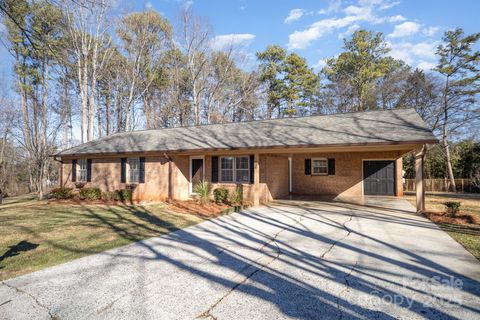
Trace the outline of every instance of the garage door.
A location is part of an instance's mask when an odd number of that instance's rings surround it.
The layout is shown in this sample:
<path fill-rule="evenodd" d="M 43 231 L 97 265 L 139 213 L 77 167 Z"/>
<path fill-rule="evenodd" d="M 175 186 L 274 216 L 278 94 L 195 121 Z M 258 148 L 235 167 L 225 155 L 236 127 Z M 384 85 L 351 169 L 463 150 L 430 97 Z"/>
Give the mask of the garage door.
<path fill-rule="evenodd" d="M 395 195 L 395 165 L 394 161 L 364 161 L 363 166 L 364 188 L 364 195 Z"/>

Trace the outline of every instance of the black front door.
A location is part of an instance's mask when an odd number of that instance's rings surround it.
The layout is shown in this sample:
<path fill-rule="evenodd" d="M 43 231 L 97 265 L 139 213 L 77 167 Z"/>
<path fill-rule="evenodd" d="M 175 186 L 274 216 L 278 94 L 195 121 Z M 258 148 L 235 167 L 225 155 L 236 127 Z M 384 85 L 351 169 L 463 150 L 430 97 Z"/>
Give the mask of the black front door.
<path fill-rule="evenodd" d="M 194 188 L 196 184 L 203 181 L 204 180 L 203 173 L 203 159 L 192 159 L 191 162 L 191 166 L 192 188 Z"/>
<path fill-rule="evenodd" d="M 364 185 L 364 195 L 395 195 L 395 165 L 394 161 L 364 161 L 363 167 Z"/>

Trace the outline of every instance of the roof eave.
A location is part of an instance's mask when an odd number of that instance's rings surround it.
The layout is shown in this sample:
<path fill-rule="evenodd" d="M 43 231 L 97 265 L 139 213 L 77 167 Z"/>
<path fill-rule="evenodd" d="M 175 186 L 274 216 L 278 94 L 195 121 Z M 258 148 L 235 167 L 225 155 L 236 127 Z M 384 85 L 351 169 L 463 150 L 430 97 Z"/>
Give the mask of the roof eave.
<path fill-rule="evenodd" d="M 225 151 L 248 150 L 273 149 L 313 148 L 319 148 L 326 147 L 324 148 L 359 146 L 381 146 L 404 145 L 412 145 L 435 144 L 439 142 L 439 140 L 434 138 L 434 139 L 419 140 L 399 141 L 372 142 L 354 143 L 328 144 L 313 144 L 281 145 L 250 147 L 210 148 L 183 149 L 171 150 L 165 150 L 135 151 L 107 152 L 74 153 L 65 154 L 59 153 L 51 156 L 58 158 L 68 158 L 85 157 L 97 155 L 115 155 L 126 154 L 124 155 L 132 154 L 145 155 L 163 153 L 175 153 L 198 152 L 214 152 Z"/>

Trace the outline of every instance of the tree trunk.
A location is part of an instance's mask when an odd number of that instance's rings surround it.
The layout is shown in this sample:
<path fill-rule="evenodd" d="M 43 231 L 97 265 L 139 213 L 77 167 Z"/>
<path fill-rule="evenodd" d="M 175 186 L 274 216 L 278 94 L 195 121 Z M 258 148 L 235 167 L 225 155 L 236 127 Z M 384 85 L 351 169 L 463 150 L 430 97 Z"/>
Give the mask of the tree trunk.
<path fill-rule="evenodd" d="M 450 187 L 451 191 L 456 192 L 456 185 L 454 177 L 452 168 L 450 151 L 448 139 L 448 123 L 449 119 L 448 108 L 448 103 L 449 81 L 448 77 L 445 84 L 444 97 L 444 106 L 443 104 L 444 112 L 443 135 L 442 139 L 445 152 L 446 160 L 447 171 L 448 177 L 450 181 Z"/>
<path fill-rule="evenodd" d="M 106 136 L 109 136 L 110 134 L 110 92 L 108 92 L 105 97 L 105 126 Z"/>
<path fill-rule="evenodd" d="M 87 80 L 88 72 L 86 66 L 82 62 L 79 57 L 78 68 L 79 68 L 78 73 L 80 86 L 81 106 L 81 142 L 84 143 L 88 141 L 88 133 L 87 135 L 88 127 L 88 103 L 87 96 L 88 84 Z"/>

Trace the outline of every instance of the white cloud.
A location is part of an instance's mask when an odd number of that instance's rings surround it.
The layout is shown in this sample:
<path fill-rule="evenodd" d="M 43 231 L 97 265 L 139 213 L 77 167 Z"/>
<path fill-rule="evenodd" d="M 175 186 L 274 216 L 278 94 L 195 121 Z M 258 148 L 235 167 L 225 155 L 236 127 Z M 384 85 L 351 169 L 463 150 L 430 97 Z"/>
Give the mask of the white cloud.
<path fill-rule="evenodd" d="M 193 0 L 186 0 L 183 5 L 184 8 L 186 9 L 190 8 L 193 4 Z"/>
<path fill-rule="evenodd" d="M 417 64 L 417 68 L 420 69 L 427 71 L 429 71 L 435 67 L 436 66 L 435 63 L 427 61 L 421 61 L 421 62 Z"/>
<path fill-rule="evenodd" d="M 437 27 L 429 27 L 424 29 L 423 29 L 422 33 L 427 36 L 430 37 L 436 34 L 439 30 L 439 28 Z"/>
<path fill-rule="evenodd" d="M 384 2 L 380 5 L 379 9 L 381 10 L 385 10 L 391 8 L 400 4 L 400 1 L 393 1 L 391 2 Z"/>
<path fill-rule="evenodd" d="M 152 3 L 149 1 L 147 2 L 146 2 L 144 6 L 146 10 L 151 10 L 153 7 Z"/>
<path fill-rule="evenodd" d="M 353 34 L 356 30 L 360 29 L 360 25 L 356 24 L 352 24 L 354 25 L 349 26 L 347 30 L 344 32 L 338 34 L 338 38 L 339 40 L 343 40 L 343 39 L 348 37 Z"/>
<path fill-rule="evenodd" d="M 382 22 L 383 20 L 375 15 L 373 6 L 370 4 L 366 6 L 355 6 L 351 5 L 344 9 L 346 15 L 341 18 L 329 18 L 318 21 L 310 25 L 307 29 L 300 31 L 296 31 L 289 35 L 288 49 L 303 49 L 309 46 L 311 42 L 316 40 L 327 34 L 331 33 L 332 31 L 350 26 L 350 25 L 364 21 L 373 24 Z"/>
<path fill-rule="evenodd" d="M 425 63 L 435 61 L 435 54 L 438 43 L 437 41 L 433 42 L 425 42 L 413 43 L 409 42 L 395 43 L 387 43 L 391 49 L 389 55 L 396 59 L 402 60 L 411 65 L 416 61 L 421 60 Z"/>
<path fill-rule="evenodd" d="M 406 22 L 399 24 L 394 27 L 394 31 L 390 34 L 387 36 L 393 38 L 404 37 L 417 33 L 420 29 L 420 24 L 410 21 L 406 21 Z"/>
<path fill-rule="evenodd" d="M 323 9 L 321 9 L 316 13 L 321 14 L 328 14 L 340 11 L 342 3 L 342 1 L 340 0 L 331 0 L 328 5 L 327 8 Z"/>
<path fill-rule="evenodd" d="M 400 15 L 393 15 L 395 16 L 390 16 L 388 19 L 389 22 L 401 22 L 407 20 L 404 16 Z"/>
<path fill-rule="evenodd" d="M 291 23 L 298 20 L 305 14 L 305 10 L 303 9 L 292 9 L 289 13 L 289 15 L 285 18 L 284 23 Z"/>
<path fill-rule="evenodd" d="M 246 46 L 250 44 L 255 38 L 256 36 L 252 34 L 225 34 L 227 35 L 222 35 L 216 36 L 212 41 L 212 45 L 211 43 L 212 48 L 216 50 L 220 50 L 225 48 L 229 46 Z"/>
<path fill-rule="evenodd" d="M 347 26 L 358 20 L 355 16 L 347 16 L 347 17 L 336 19 L 326 19 L 315 22 L 310 27 L 305 30 L 301 31 L 296 31 L 289 35 L 288 49 L 303 49 L 309 46 L 311 42 L 320 38 L 324 35 L 329 33 L 336 29 L 342 28 Z"/>
<path fill-rule="evenodd" d="M 380 14 L 380 11 L 388 9 L 399 4 L 399 1 L 387 0 L 359 0 L 353 5 L 349 3 L 346 7 L 342 8 L 342 1 L 332 0 L 327 8 L 319 10 L 317 14 L 328 14 L 334 12 L 342 12 L 343 16 L 334 15 L 317 21 L 302 30 L 297 30 L 289 35 L 289 40 L 287 45 L 289 49 L 303 49 L 309 47 L 313 41 L 317 40 L 333 32 L 342 31 L 338 35 L 339 39 L 348 36 L 364 24 L 368 24 L 373 25 L 383 23 L 402 23 L 396 26 L 394 31 L 391 35 L 392 38 L 406 35 L 421 31 L 421 25 L 414 22 L 409 22 L 403 15 L 388 15 Z"/>
<path fill-rule="evenodd" d="M 326 60 L 327 59 L 320 59 L 317 63 L 313 65 L 313 68 L 315 71 L 319 71 L 325 67 L 327 63 Z"/>

